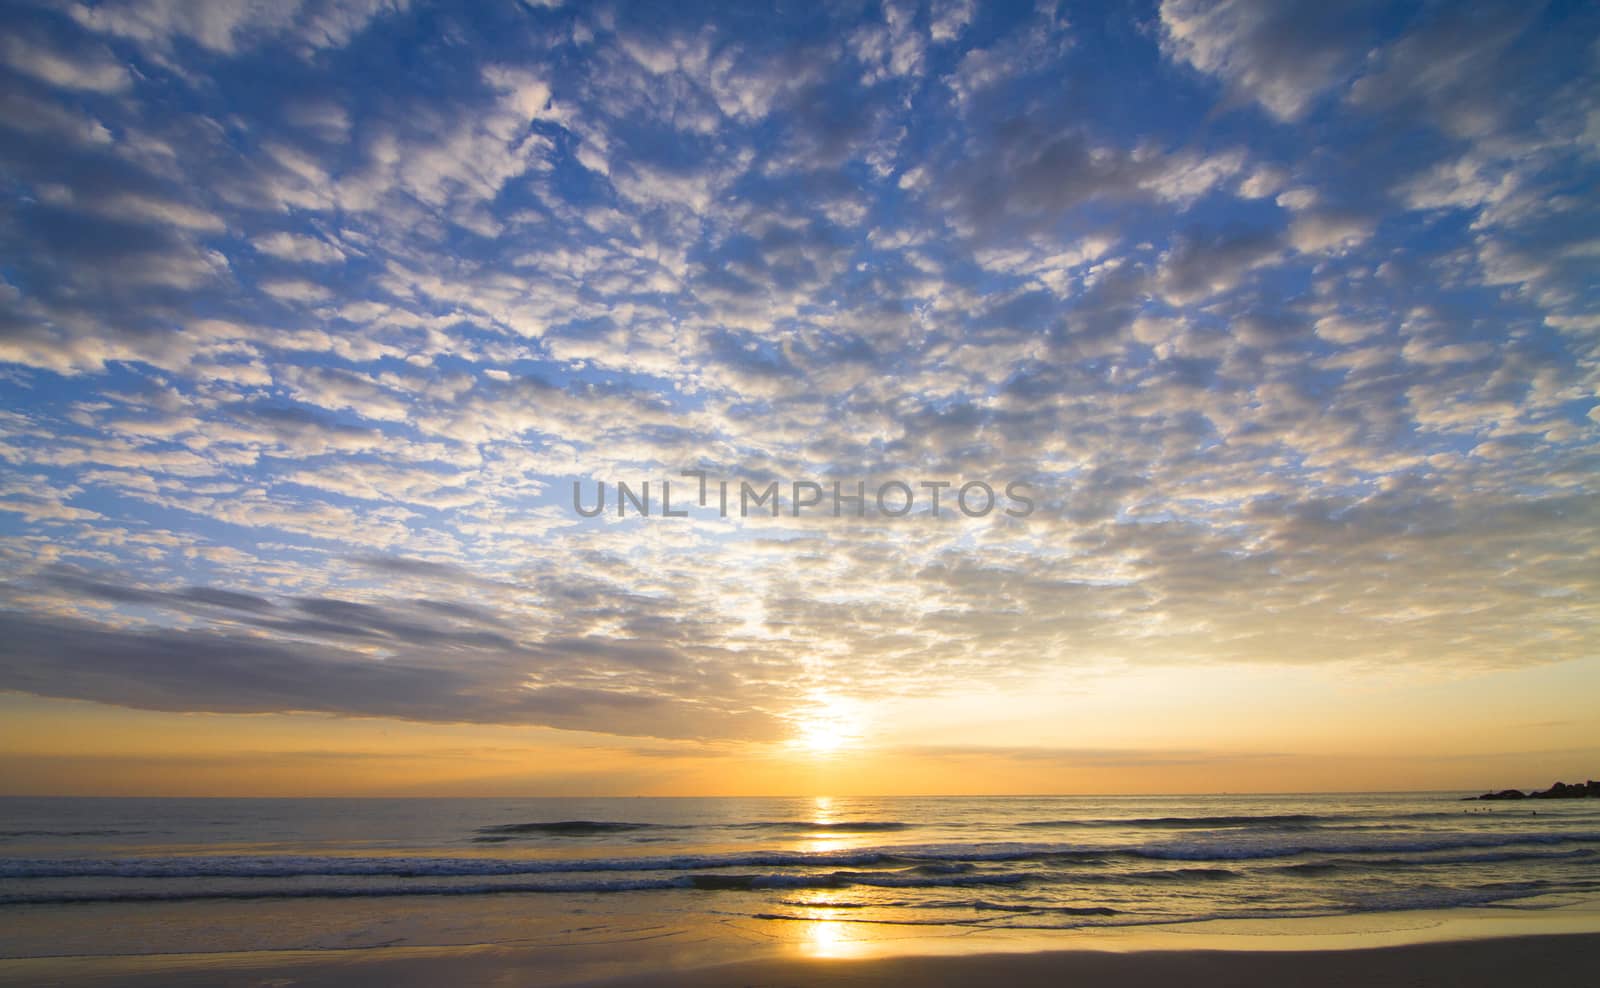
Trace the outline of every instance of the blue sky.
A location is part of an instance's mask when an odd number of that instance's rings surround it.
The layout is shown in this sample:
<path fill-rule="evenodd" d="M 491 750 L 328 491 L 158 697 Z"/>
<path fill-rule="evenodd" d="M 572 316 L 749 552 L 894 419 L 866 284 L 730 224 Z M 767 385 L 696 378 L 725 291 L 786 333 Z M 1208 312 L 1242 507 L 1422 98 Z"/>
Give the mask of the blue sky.
<path fill-rule="evenodd" d="M 444 723 L 520 724 L 691 741 L 779 742 L 818 703 L 907 703 L 1158 669 L 1304 667 L 1458 677 L 1546 664 L 1594 684 L 1600 353 L 1600 78 L 1600 13 L 1581 3 L 859 4 L 711 5 L 127 2 L 6 4 L 0 28 L 0 537 L 0 691 L 164 711 L 325 714 Z M 571 482 L 660 479 L 696 467 L 730 479 L 1030 479 L 1042 497 L 1029 519 L 586 519 L 570 510 Z"/>

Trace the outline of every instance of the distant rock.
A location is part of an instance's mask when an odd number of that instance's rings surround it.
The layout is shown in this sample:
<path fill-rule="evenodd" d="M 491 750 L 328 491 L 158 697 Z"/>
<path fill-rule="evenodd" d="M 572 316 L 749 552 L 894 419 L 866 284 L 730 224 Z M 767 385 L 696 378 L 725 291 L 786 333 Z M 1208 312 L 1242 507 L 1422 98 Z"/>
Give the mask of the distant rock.
<path fill-rule="evenodd" d="M 1555 782 L 1550 789 L 1540 792 L 1531 793 L 1529 798 L 1557 799 L 1564 798 L 1577 798 L 1600 797 L 1600 782 L 1590 780 L 1583 784 L 1566 784 L 1559 781 Z"/>
<path fill-rule="evenodd" d="M 1546 790 L 1527 793 L 1514 789 L 1510 789 L 1488 793 L 1475 797 L 1466 797 L 1465 800 L 1510 800 L 1535 799 L 1600 798 L 1600 782 L 1589 780 L 1584 784 L 1568 784 L 1558 781 Z"/>
<path fill-rule="evenodd" d="M 1519 800 L 1527 798 L 1526 794 L 1519 790 L 1515 789 L 1509 789 L 1496 792 L 1488 793 L 1475 797 L 1466 797 L 1467 800 Z"/>

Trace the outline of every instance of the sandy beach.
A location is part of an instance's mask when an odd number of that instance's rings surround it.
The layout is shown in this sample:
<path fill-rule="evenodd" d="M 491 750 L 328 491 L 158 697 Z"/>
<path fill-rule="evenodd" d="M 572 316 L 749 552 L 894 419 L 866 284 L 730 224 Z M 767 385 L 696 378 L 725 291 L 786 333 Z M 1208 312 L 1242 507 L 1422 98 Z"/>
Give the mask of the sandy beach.
<path fill-rule="evenodd" d="M 958 956 L 910 956 L 861 961 L 779 958 L 699 968 L 642 971 L 620 977 L 575 981 L 551 978 L 546 957 L 536 951 L 501 948 L 444 952 L 401 950 L 354 951 L 355 956 L 278 958 L 255 955 L 198 958 L 62 960 L 0 964 L 0 984 L 43 986 L 115 985 L 142 988 L 161 986 L 290 986 L 334 988 L 366 984 L 401 986 L 544 986 L 748 988 L 790 986 L 969 986 L 997 984 L 1028 986 L 1075 984 L 1137 988 L 1178 983 L 1205 986 L 1425 986 L 1493 986 L 1588 969 L 1600 947 L 1600 933 L 1503 938 L 1364 949 L 1308 951 L 1228 951 L 1218 950 L 1121 952 L 1076 950 Z"/>
<path fill-rule="evenodd" d="M 413 988 L 438 985 L 543 988 L 645 988 L 649 986 L 740 988 L 1015 985 L 1218 986 L 1486 986 L 1564 978 L 1591 965 L 1600 947 L 1600 912 L 1591 906 L 1533 911 L 1485 910 L 1399 913 L 1384 917 L 1197 924 L 1187 927 L 1058 935 L 921 936 L 902 930 L 825 943 L 803 938 L 752 940 L 753 929 L 734 927 L 602 941 L 455 947 L 388 947 L 350 950 L 233 952 L 208 954 L 46 958 L 0 961 L 0 985 L 63 988 L 177 986 L 335 988 L 374 984 Z"/>

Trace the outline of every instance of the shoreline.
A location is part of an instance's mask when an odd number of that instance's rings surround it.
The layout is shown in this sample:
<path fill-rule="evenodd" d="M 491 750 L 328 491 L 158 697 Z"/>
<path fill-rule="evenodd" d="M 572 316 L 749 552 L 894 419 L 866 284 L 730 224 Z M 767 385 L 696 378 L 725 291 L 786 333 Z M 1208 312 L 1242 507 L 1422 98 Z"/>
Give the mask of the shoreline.
<path fill-rule="evenodd" d="M 850 923 L 749 921 L 676 929 L 660 926 L 611 931 L 601 939 L 442 946 L 386 946 L 339 949 L 46 957 L 0 960 L 0 986 L 127 986 L 131 988 L 286 985 L 332 988 L 372 983 L 419 988 L 438 984 L 618 988 L 672 985 L 738 988 L 755 985 L 984 985 L 994 982 L 1027 986 L 1083 982 L 1139 986 L 1182 982 L 1203 985 L 1407 985 L 1441 983 L 1462 986 L 1502 984 L 1507 976 L 1591 966 L 1600 949 L 1600 900 L 1541 908 L 1485 908 L 1377 913 L 1298 919 L 1216 920 L 1160 926 L 1061 931 L 999 930 L 927 932 Z"/>
<path fill-rule="evenodd" d="M 1120 988 L 1166 988 L 1174 984 L 1274 988 L 1291 983 L 1299 988 L 1342 988 L 1354 984 L 1383 988 L 1440 983 L 1459 988 L 1496 988 L 1531 972 L 1580 970 L 1593 964 L 1600 932 L 1488 938 L 1337 950 L 1144 950 L 1121 952 L 1089 948 L 944 957 L 920 955 L 845 962 L 791 959 L 753 962 L 697 970 L 662 972 L 590 982 L 591 988 L 642 988 L 660 986 L 691 988 L 749 988 L 754 985 L 850 986 L 854 988 L 896 988 L 905 984 L 954 988 L 1002 984 L 1027 988 L 1051 988 L 1064 984 L 1116 985 Z"/>

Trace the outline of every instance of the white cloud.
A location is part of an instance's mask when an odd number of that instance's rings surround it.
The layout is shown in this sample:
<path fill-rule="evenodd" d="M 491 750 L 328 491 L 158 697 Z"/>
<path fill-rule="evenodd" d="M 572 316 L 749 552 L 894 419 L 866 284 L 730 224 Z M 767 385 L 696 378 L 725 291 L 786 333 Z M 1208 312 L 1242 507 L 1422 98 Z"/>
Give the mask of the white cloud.
<path fill-rule="evenodd" d="M 53 86 L 99 93 L 115 93 L 123 91 L 131 85 L 132 77 L 126 68 L 103 51 L 84 56 L 73 57 L 39 44 L 29 43 L 14 35 L 0 37 L 0 60 L 13 69 Z"/>
<path fill-rule="evenodd" d="M 1383 322 L 1357 319 L 1338 315 L 1322 317 L 1316 322 L 1315 331 L 1318 336 L 1333 343 L 1344 344 L 1356 343 L 1370 338 L 1384 331 Z"/>
<path fill-rule="evenodd" d="M 283 0 L 265 4 L 250 0 L 107 0 L 96 4 L 77 3 L 69 9 L 72 16 L 90 30 L 138 41 L 161 53 L 169 51 L 175 39 L 184 38 L 212 51 L 231 54 L 254 42 L 287 34 L 309 50 L 341 47 L 375 18 L 407 7 L 409 0 Z"/>
<path fill-rule="evenodd" d="M 1360 44 L 1366 12 L 1362 4 L 1327 5 L 1311 0 L 1304 2 L 1277 0 L 1163 0 L 1160 11 L 1163 52 L 1170 58 L 1184 62 L 1201 72 L 1221 77 L 1238 98 L 1256 101 L 1277 119 L 1290 122 L 1305 115 L 1315 98 L 1346 75 L 1363 52 Z"/>
<path fill-rule="evenodd" d="M 332 292 L 325 286 L 301 279 L 267 280 L 259 285 L 262 291 L 280 300 L 312 303 L 324 301 L 332 297 Z"/>
<path fill-rule="evenodd" d="M 1372 237 L 1376 223 L 1369 217 L 1329 212 L 1314 212 L 1297 215 L 1290 225 L 1290 240 L 1296 250 L 1306 253 L 1346 250 L 1360 245 Z"/>
<path fill-rule="evenodd" d="M 252 238 L 252 245 L 256 250 L 282 260 L 321 264 L 336 263 L 345 259 L 345 253 L 337 247 L 321 239 L 282 231 L 277 231 Z"/>
<path fill-rule="evenodd" d="M 1277 194 L 1289 181 L 1289 174 L 1281 168 L 1271 165 L 1257 165 L 1239 184 L 1239 194 L 1244 198 L 1257 199 L 1271 197 Z"/>
<path fill-rule="evenodd" d="M 882 24 L 868 24 L 857 29 L 848 39 L 848 46 L 857 60 L 867 67 L 862 80 L 867 86 L 886 79 L 917 76 L 923 72 L 928 41 L 916 24 L 916 11 L 913 5 L 895 0 L 882 0 Z"/>
<path fill-rule="evenodd" d="M 930 36 L 935 44 L 947 43 L 958 39 L 964 30 L 972 21 L 976 12 L 976 0 L 935 0 L 931 17 Z"/>

